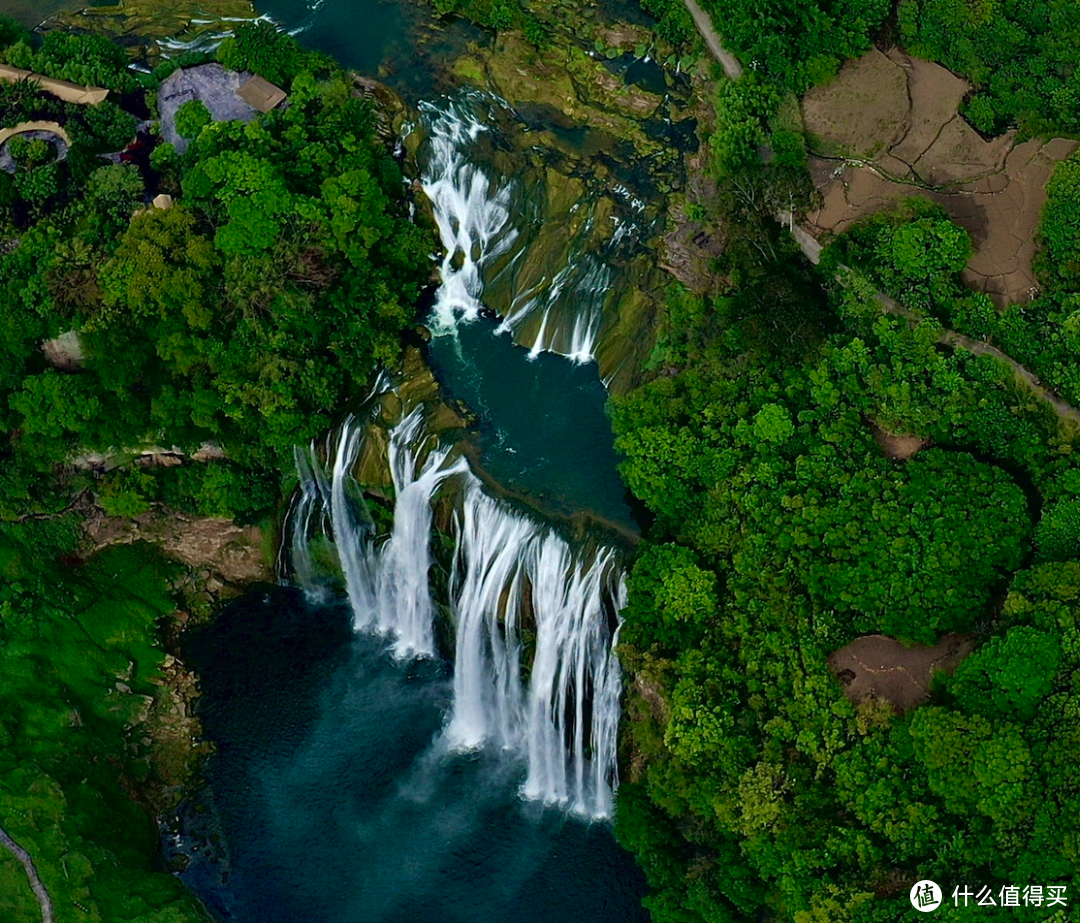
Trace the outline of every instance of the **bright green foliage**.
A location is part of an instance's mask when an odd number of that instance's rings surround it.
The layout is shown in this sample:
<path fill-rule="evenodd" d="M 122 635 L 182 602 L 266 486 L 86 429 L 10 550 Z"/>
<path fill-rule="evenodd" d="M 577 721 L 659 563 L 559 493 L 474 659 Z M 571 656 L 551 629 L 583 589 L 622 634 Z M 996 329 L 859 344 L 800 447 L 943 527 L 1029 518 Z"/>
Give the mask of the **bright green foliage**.
<path fill-rule="evenodd" d="M 889 12 L 889 3 L 883 0 L 740 0 L 708 0 L 703 6 L 711 15 L 714 24 L 722 39 L 749 69 L 760 72 L 769 79 L 800 92 L 834 74 L 843 60 L 869 49 L 872 38 Z"/>
<path fill-rule="evenodd" d="M 194 99 L 183 103 L 177 111 L 175 124 L 177 132 L 181 137 L 189 140 L 195 138 L 211 121 L 211 115 L 201 100 Z"/>
<path fill-rule="evenodd" d="M 960 665 L 950 685 L 960 707 L 970 714 L 980 714 L 992 719 L 1031 721 L 1039 704 L 1051 690 L 1059 658 L 1059 647 L 1055 635 L 1026 626 L 1011 628 L 1003 637 L 992 639 Z"/>
<path fill-rule="evenodd" d="M 164 656 L 156 645 L 157 620 L 175 607 L 166 590 L 166 568 L 146 545 L 113 547 L 85 564 L 60 563 L 58 556 L 72 553 L 78 525 L 69 518 L 2 527 L 0 537 L 0 823 L 30 854 L 53 900 L 57 920 L 81 919 L 103 923 L 148 923 L 165 920 L 190 923 L 207 919 L 177 879 L 153 868 L 158 833 L 152 818 L 131 800 L 126 789 L 135 777 L 146 779 L 149 762 L 134 725 L 146 706 L 142 696 L 156 696 L 155 679 Z M 17 887 L 25 889 L 18 907 L 28 908 L 25 874 Z M 0 882 L 19 881 L 0 865 Z M 6 891 L 0 898 L 0 909 L 14 896 Z M 30 916 L 6 916 L 12 921 L 34 918 Z"/>
<path fill-rule="evenodd" d="M 673 44 L 678 45 L 687 42 L 695 34 L 695 27 L 683 0 L 641 0 L 641 6 L 658 21 L 654 28 L 660 37 Z"/>
<path fill-rule="evenodd" d="M 1047 188 L 1047 199 L 1040 231 L 1045 248 L 1044 265 L 1055 287 L 1064 286 L 1074 291 L 1080 281 L 1080 158 L 1075 155 L 1057 166 Z"/>
<path fill-rule="evenodd" d="M 752 75 L 739 81 L 727 81 L 722 84 L 716 101 L 717 129 L 710 142 L 718 169 L 723 173 L 731 173 L 757 165 L 761 159 L 759 147 L 767 141 L 767 123 L 779 104 L 779 96 L 774 86 L 758 81 Z"/>
<path fill-rule="evenodd" d="M 0 267 L 0 281 L 20 296 L 9 305 L 11 324 L 26 323 L 25 311 L 42 318 L 55 335 L 76 322 L 91 358 L 80 376 L 26 369 L 10 398 L 21 451 L 36 466 L 79 447 L 100 449 L 151 442 L 195 448 L 208 439 L 222 445 L 233 459 L 258 471 L 290 464 L 292 448 L 327 428 L 335 412 L 361 389 L 375 362 L 391 362 L 397 357 L 399 331 L 412 321 L 412 304 L 426 280 L 431 239 L 406 218 L 400 171 L 374 137 L 370 104 L 354 98 L 342 74 L 320 81 L 305 72 L 294 76 L 290 108 L 270 113 L 252 125 L 229 123 L 204 126 L 183 160 L 172 160 L 183 195 L 172 209 L 145 209 L 130 217 L 145 195 L 138 172 L 124 166 L 98 167 L 87 179 L 87 196 L 60 220 L 40 225 Z"/>
<path fill-rule="evenodd" d="M 863 269 L 880 289 L 896 298 L 909 308 L 931 310 L 938 308 L 947 320 L 950 307 L 964 296 L 958 277 L 971 255 L 971 241 L 966 231 L 951 221 L 941 206 L 920 198 L 912 198 L 898 204 L 889 210 L 877 213 L 854 224 L 831 249 L 826 262 L 837 262 Z"/>
<path fill-rule="evenodd" d="M 125 50 L 104 36 L 89 34 L 77 34 L 56 30 L 45 32 L 39 46 L 31 45 L 26 36 L 0 53 L 3 62 L 42 74 L 82 85 L 102 87 L 126 93 L 138 87 L 138 82 L 128 68 L 129 61 Z"/>
<path fill-rule="evenodd" d="M 1076 67 L 1080 25 L 1080 8 L 1071 0 L 1045 0 L 1036 4 L 1007 0 L 902 0 L 899 6 L 899 23 L 903 44 L 916 55 L 934 60 L 969 78 L 978 90 L 964 113 L 977 128 L 989 134 L 997 134 L 1011 126 L 1018 126 L 1023 134 L 1077 133 L 1080 129 L 1080 77 Z"/>
<path fill-rule="evenodd" d="M 910 205 L 853 229 L 825 260 L 832 312 L 822 309 L 788 261 L 745 269 L 737 290 L 712 304 L 673 291 L 656 359 L 664 374 L 611 403 L 625 481 L 657 516 L 631 575 L 620 656 L 636 680 L 628 703 L 630 776 L 620 787 L 616 833 L 639 857 L 654 889 L 647 902 L 656 923 L 748 922 L 759 918 L 810 922 L 893 923 L 912 914 L 906 888 L 917 879 L 1080 886 L 1074 831 L 1080 827 L 1080 773 L 1069 751 L 1080 745 L 1080 701 L 1073 695 L 1080 664 L 1080 565 L 1073 561 L 1016 572 L 1030 558 L 1033 521 L 1041 559 L 1077 555 L 1072 512 L 1080 496 L 1080 441 L 997 360 L 939 346 L 941 326 L 922 312 L 998 329 L 995 309 L 961 285 L 958 275 L 971 245 L 938 211 Z M 934 682 L 931 702 L 900 716 L 885 702 L 851 703 L 828 665 L 828 655 L 860 635 L 879 633 L 932 644 L 947 633 L 979 630 L 979 643 L 951 680 Z M 768 330 L 779 290 L 803 310 L 800 350 Z M 890 432 L 914 434 L 933 442 L 906 461 L 885 457 L 868 422 Z M 908 305 L 913 318 L 884 314 L 874 291 L 881 286 Z M 1054 914 L 1034 909 L 1016 919 L 1044 921 Z M 1012 581 L 1003 612 L 997 602 Z"/>
<path fill-rule="evenodd" d="M 1080 556 L 1080 500 L 1073 498 L 1059 500 L 1045 509 L 1036 531 L 1035 539 L 1040 559 L 1044 561 L 1073 559 Z"/>
<path fill-rule="evenodd" d="M 260 75 L 271 82 L 287 89 L 297 75 L 304 71 L 318 70 L 331 63 L 316 53 L 305 51 L 285 33 L 279 31 L 273 23 L 261 19 L 239 25 L 233 36 L 224 40 L 218 50 L 218 60 L 227 68 L 238 71 L 247 71 Z"/>

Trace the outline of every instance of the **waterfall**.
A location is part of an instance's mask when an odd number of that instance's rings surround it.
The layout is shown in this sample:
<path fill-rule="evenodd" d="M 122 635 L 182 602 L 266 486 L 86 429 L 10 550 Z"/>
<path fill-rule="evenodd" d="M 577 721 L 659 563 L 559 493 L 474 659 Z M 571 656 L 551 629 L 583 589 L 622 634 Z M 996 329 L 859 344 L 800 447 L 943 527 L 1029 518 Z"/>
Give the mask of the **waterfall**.
<path fill-rule="evenodd" d="M 541 316 L 540 326 L 530 350 L 530 357 L 534 358 L 542 352 L 552 352 L 563 356 L 578 364 L 584 364 L 594 360 L 597 340 L 604 314 L 604 301 L 611 288 L 612 276 L 609 268 L 593 255 L 587 254 L 565 266 L 559 271 L 546 289 L 530 296 L 500 323 L 500 330 L 513 333 L 521 328 L 526 318 L 535 313 Z M 573 324 L 568 333 L 551 322 L 568 301 L 574 308 Z"/>
<path fill-rule="evenodd" d="M 518 249 L 498 271 L 497 279 L 513 277 L 529 247 L 511 222 L 513 193 L 522 186 L 517 179 L 498 183 L 473 161 L 480 136 L 492 130 L 477 112 L 506 104 L 496 98 L 473 91 L 435 104 L 422 102 L 420 109 L 427 132 L 422 185 L 431 203 L 445 254 L 440 265 L 441 285 L 433 307 L 431 325 L 435 335 L 453 334 L 459 321 L 471 322 L 480 315 L 485 286 L 485 272 L 516 245 Z M 568 232 L 558 262 L 543 279 L 529 284 L 526 292 L 511 291 L 508 305 L 491 305 L 504 317 L 498 331 L 530 344 L 530 358 L 551 351 L 579 364 L 593 361 L 614 277 L 608 264 L 631 225 L 617 218 L 612 237 L 601 254 L 588 252 L 590 236 L 595 229 L 592 211 L 581 226 Z M 567 214 L 551 219 L 570 222 Z"/>
<path fill-rule="evenodd" d="M 325 531 L 324 516 L 329 489 L 313 445 L 306 450 L 294 446 L 294 458 L 299 480 L 299 485 L 283 524 L 283 533 L 289 540 L 282 543 L 277 562 L 277 572 L 282 583 L 290 577 L 307 591 L 310 598 L 317 600 L 323 598 L 322 588 L 317 584 L 311 552 L 311 541 L 314 536 Z"/>
<path fill-rule="evenodd" d="M 435 594 L 449 601 L 455 634 L 453 700 L 442 737 L 452 750 L 465 751 L 491 746 L 518 756 L 527 767 L 521 795 L 589 817 L 610 817 L 616 780 L 616 735 L 620 711 L 621 677 L 614 653 L 617 613 L 625 603 L 625 586 L 616 553 L 610 547 L 576 548 L 551 529 L 485 493 L 463 459 L 451 460 L 447 448 L 435 447 L 424 455 L 415 449 L 424 443 L 422 408 L 417 408 L 391 431 L 389 453 L 396 498 L 392 533 L 380 544 L 368 522 L 358 520 L 352 475 L 362 432 L 350 418 L 334 444 L 329 490 L 301 487 L 299 497 L 312 497 L 306 516 L 316 517 L 318 504 L 326 504 L 357 630 L 374 630 L 389 636 L 396 657 L 434 656 Z M 450 572 L 439 587 L 431 586 L 432 501 L 442 484 L 455 475 L 460 483 L 452 529 L 456 547 Z M 288 537 L 298 577 L 304 557 L 295 550 L 304 541 L 294 532 Z M 307 462 L 308 479 L 318 482 L 318 465 Z M 301 527 L 300 515 L 289 518 L 293 530 Z"/>
<path fill-rule="evenodd" d="M 458 546 L 451 581 L 451 596 L 457 623 L 453 710 L 446 734 L 451 745 L 464 750 L 489 742 L 525 754 L 528 771 L 522 794 L 531 799 L 567 805 L 576 813 L 597 817 L 611 814 L 621 682 L 606 605 L 617 611 L 625 603 L 623 579 L 610 548 L 582 555 L 555 533 L 486 496 L 474 478 L 466 486 L 457 532 Z M 526 629 L 536 636 L 528 682 L 523 684 L 520 676 Z"/>
<path fill-rule="evenodd" d="M 466 153 L 486 127 L 473 112 L 470 103 L 477 94 L 449 102 L 443 108 L 422 102 L 420 108 L 429 132 L 429 159 L 421 182 L 431 204 L 445 254 L 440 269 L 441 283 L 433 310 L 434 332 L 440 334 L 453 332 L 459 316 L 467 321 L 475 320 L 481 307 L 479 299 L 483 289 L 481 267 L 506 251 L 517 237 L 517 231 L 509 225 L 510 187 L 495 190 L 483 171 L 468 161 Z"/>
<path fill-rule="evenodd" d="M 390 537 L 379 545 L 370 522 L 359 521 L 351 494 L 355 484 L 352 474 L 364 430 L 350 417 L 341 428 L 333 459 L 329 506 L 334 539 L 356 630 L 376 630 L 392 638 L 394 655 L 400 658 L 434 655 L 434 606 L 428 584 L 428 571 L 430 567 L 431 500 L 442 481 L 467 469 L 463 460 L 447 465 L 448 449 L 433 450 L 419 466 L 414 447 L 422 434 L 422 407 L 418 407 L 394 429 L 388 450 L 396 501 L 394 523 Z"/>

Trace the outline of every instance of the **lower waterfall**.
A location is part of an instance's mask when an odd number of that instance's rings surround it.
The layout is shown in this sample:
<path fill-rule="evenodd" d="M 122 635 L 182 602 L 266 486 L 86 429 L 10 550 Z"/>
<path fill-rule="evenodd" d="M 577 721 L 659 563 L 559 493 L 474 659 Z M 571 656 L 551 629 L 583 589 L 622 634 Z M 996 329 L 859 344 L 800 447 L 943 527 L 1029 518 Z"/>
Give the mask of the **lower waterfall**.
<path fill-rule="evenodd" d="M 354 418 L 347 420 L 332 447 L 329 478 L 311 452 L 298 467 L 301 482 L 288 523 L 293 530 L 309 530 L 329 520 L 357 630 L 385 633 L 398 659 L 435 655 L 436 596 L 448 601 L 454 629 L 453 700 L 442 735 L 447 746 L 460 752 L 491 745 L 520 755 L 528 769 L 521 793 L 525 798 L 564 806 L 577 814 L 598 818 L 611 816 L 616 778 L 616 735 L 620 712 L 621 675 L 613 650 L 617 637 L 618 613 L 625 601 L 624 577 L 615 551 L 609 547 L 575 548 L 553 530 L 486 494 L 463 459 L 450 460 L 448 449 L 436 447 L 423 456 L 423 408 L 416 408 L 391 433 L 389 455 L 396 499 L 392 533 L 380 541 L 358 501 L 351 472 L 361 443 L 362 427 Z M 452 479 L 458 485 L 451 531 L 457 546 L 443 586 L 431 586 L 432 502 L 442 485 Z M 313 532 L 292 532 L 285 545 L 291 549 L 293 578 L 302 584 L 312 570 L 304 549 Z"/>

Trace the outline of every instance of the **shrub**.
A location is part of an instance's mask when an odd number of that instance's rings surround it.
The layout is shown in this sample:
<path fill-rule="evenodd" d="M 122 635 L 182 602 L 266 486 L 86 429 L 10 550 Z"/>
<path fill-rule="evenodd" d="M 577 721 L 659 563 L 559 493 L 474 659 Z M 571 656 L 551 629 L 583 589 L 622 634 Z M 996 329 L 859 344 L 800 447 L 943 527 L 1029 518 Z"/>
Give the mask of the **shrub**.
<path fill-rule="evenodd" d="M 258 20 L 240 26 L 232 37 L 225 40 L 218 50 L 218 60 L 224 67 L 238 71 L 250 71 L 263 77 L 270 82 L 286 87 L 290 86 L 292 80 L 304 67 L 304 53 L 293 39 L 265 20 Z"/>
<path fill-rule="evenodd" d="M 176 130 L 181 137 L 190 140 L 195 139 L 212 120 L 210 113 L 202 101 L 197 99 L 186 102 L 179 107 L 176 116 Z"/>

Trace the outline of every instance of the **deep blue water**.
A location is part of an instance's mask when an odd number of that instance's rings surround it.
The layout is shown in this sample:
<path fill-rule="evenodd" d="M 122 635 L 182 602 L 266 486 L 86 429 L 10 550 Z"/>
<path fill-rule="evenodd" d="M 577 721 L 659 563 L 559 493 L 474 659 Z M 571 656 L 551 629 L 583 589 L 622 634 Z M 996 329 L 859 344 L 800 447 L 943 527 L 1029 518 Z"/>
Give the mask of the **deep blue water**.
<path fill-rule="evenodd" d="M 390 49 L 404 39 L 405 19 L 403 4 L 397 0 L 255 0 L 256 9 L 292 31 L 302 30 L 298 36 L 303 43 L 331 55 L 344 65 L 374 75 Z"/>
<path fill-rule="evenodd" d="M 355 636 L 343 605 L 311 606 L 297 592 L 276 590 L 255 592 L 227 609 L 211 627 L 190 640 L 189 662 L 201 677 L 200 717 L 217 750 L 206 768 L 206 788 L 184 811 L 185 849 L 194 850 L 184 878 L 218 918 L 237 923 L 648 923 L 640 902 L 646 885 L 631 857 L 616 845 L 609 824 L 588 824 L 518 798 L 524 770 L 514 757 L 499 753 L 448 755 L 438 742 L 451 695 L 449 666 L 441 661 L 395 663 L 377 638 Z M 542 356 L 535 361 L 483 322 L 462 330 L 460 355 L 446 339 L 433 344 L 434 363 L 455 394 L 479 412 L 484 465 L 496 478 L 557 513 L 590 509 L 625 526 L 633 526 L 618 475 L 603 391 L 594 366 L 575 367 L 560 357 Z M 437 64 L 477 34 L 462 22 L 416 41 L 418 19 L 428 7 L 382 0 L 257 0 L 256 7 L 296 33 L 302 42 L 334 55 L 347 66 L 382 77 L 413 103 L 440 91 Z"/>
<path fill-rule="evenodd" d="M 248 923 L 647 923 L 640 902 L 645 886 L 632 859 L 616 846 L 608 825 L 586 823 L 518 799 L 522 770 L 517 760 L 498 753 L 449 755 L 438 742 L 450 694 L 448 667 L 438 661 L 395 663 L 378 638 L 354 635 L 343 606 L 310 607 L 297 591 L 273 589 L 255 592 L 229 607 L 211 627 L 190 639 L 188 657 L 202 680 L 201 719 L 218 752 L 208 763 L 206 790 L 185 812 L 190 844 L 198 848 L 183 878 L 221 919 Z"/>
<path fill-rule="evenodd" d="M 605 408 L 607 396 L 594 363 L 578 366 L 559 356 L 543 353 L 530 360 L 528 350 L 512 345 L 509 334 L 495 335 L 496 323 L 482 319 L 458 326 L 457 336 L 438 336 L 431 341 L 431 362 L 437 374 L 446 382 L 455 397 L 460 398 L 478 415 L 484 466 L 497 481 L 528 494 L 542 510 L 564 515 L 587 509 L 631 531 L 638 528 L 626 500 L 626 490 L 616 471 L 620 458 L 613 445 L 614 438 Z"/>

